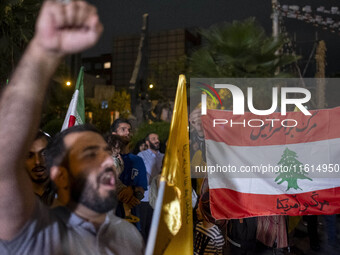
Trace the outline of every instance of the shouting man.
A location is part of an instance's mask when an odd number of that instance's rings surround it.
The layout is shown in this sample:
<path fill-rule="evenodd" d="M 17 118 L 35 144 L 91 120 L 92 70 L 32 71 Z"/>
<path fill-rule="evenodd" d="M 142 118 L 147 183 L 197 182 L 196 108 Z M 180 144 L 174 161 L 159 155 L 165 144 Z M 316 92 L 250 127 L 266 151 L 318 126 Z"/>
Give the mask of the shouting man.
<path fill-rule="evenodd" d="M 34 194 L 29 178 L 25 170 L 23 156 L 27 154 L 36 134 L 43 104 L 49 82 L 64 56 L 80 52 L 94 45 L 98 40 L 103 29 L 95 8 L 84 1 L 74 1 L 67 4 L 56 1 L 46 1 L 43 5 L 36 24 L 35 34 L 11 79 L 9 84 L 3 92 L 0 101 L 0 245 L 0 254 L 143 254 L 143 241 L 137 230 L 129 223 L 113 215 L 112 211 L 115 205 L 116 173 L 107 143 L 94 128 L 86 126 L 78 126 L 68 129 L 56 136 L 47 151 L 47 165 L 51 178 L 55 183 L 64 205 L 51 210 L 41 203 Z"/>

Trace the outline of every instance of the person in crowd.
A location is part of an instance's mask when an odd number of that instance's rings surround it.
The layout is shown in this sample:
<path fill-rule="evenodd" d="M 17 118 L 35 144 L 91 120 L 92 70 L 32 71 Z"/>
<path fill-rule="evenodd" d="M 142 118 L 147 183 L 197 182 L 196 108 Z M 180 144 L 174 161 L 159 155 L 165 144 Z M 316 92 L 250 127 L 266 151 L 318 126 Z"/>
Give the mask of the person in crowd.
<path fill-rule="evenodd" d="M 36 134 L 43 104 L 49 82 L 64 56 L 77 53 L 94 45 L 98 40 L 103 29 L 95 8 L 84 1 L 73 1 L 67 4 L 56 1 L 44 1 L 36 25 L 35 33 L 8 85 L 4 90 L 0 102 L 0 197 L 0 254 L 42 254 L 46 255 L 55 254 L 143 254 L 144 247 L 142 237 L 134 226 L 112 214 L 116 201 L 115 191 L 116 187 L 116 170 L 107 144 L 98 131 L 89 126 L 77 126 L 67 129 L 55 137 L 46 150 L 46 163 L 51 179 L 61 192 L 66 205 L 51 209 L 41 203 L 35 195 L 27 173 L 24 168 L 25 158 Z"/>
<path fill-rule="evenodd" d="M 189 116 L 190 130 L 190 157 L 192 177 L 194 178 L 192 183 L 195 190 L 198 195 L 202 194 L 201 191 L 201 187 L 204 181 L 207 177 L 206 173 L 199 173 L 195 172 L 195 166 L 205 166 L 206 164 L 205 148 L 205 144 L 203 128 L 201 120 L 201 108 L 197 108 L 191 112 Z"/>
<path fill-rule="evenodd" d="M 39 130 L 29 150 L 28 155 L 25 161 L 25 167 L 28 174 L 32 182 L 34 192 L 41 200 L 44 203 L 48 206 L 51 206 L 54 200 L 55 196 L 55 190 L 51 181 L 49 177 L 49 174 L 46 168 L 45 159 L 46 148 L 48 143 L 51 139 L 49 135 L 41 130 Z"/>
<path fill-rule="evenodd" d="M 338 231 L 337 216 L 336 214 L 334 215 L 324 215 L 324 217 L 326 225 L 327 239 L 329 248 L 334 251 L 339 251 L 340 249 L 340 245 L 338 239 Z"/>
<path fill-rule="evenodd" d="M 273 250 L 273 252 L 281 251 L 288 247 L 287 219 L 285 215 L 275 215 L 271 216 L 262 216 L 257 218 L 257 223 L 258 221 L 256 235 L 257 240 L 266 246 Z"/>
<path fill-rule="evenodd" d="M 257 218 L 253 217 L 252 218 L 236 219 L 232 219 L 228 221 L 226 239 L 228 241 L 227 250 L 230 254 L 237 255 L 248 255 L 252 254 L 255 250 L 256 246 L 256 236 L 257 222 Z"/>
<path fill-rule="evenodd" d="M 126 119 L 118 118 L 120 119 L 116 119 L 112 124 L 110 128 L 111 133 L 115 135 L 118 135 L 124 138 L 130 142 L 132 133 L 132 128 L 130 122 Z"/>
<path fill-rule="evenodd" d="M 147 179 L 145 166 L 143 161 L 140 157 L 129 152 L 128 145 L 131 140 L 131 125 L 128 120 L 124 119 L 116 119 L 111 126 L 110 130 L 113 135 L 117 135 L 121 137 L 125 144 L 121 154 L 124 164 L 124 169 L 120 176 L 122 183 L 131 189 L 132 189 L 134 198 L 137 198 L 132 201 L 139 201 L 132 205 L 131 214 L 138 217 L 131 219 L 131 222 L 136 223 L 137 228 L 140 230 L 140 225 L 135 221 L 139 221 L 140 217 L 138 208 L 133 208 L 138 206 L 140 200 L 144 197 L 144 193 L 147 188 Z M 122 204 L 120 204 L 117 209 L 117 215 L 124 218 L 126 217 L 124 208 Z"/>
<path fill-rule="evenodd" d="M 320 244 L 318 234 L 318 216 L 316 215 L 306 215 L 304 216 L 303 217 L 303 221 L 304 219 L 307 223 L 307 228 L 310 245 L 311 249 L 315 251 L 319 251 L 320 249 Z"/>
<path fill-rule="evenodd" d="M 131 214 L 131 209 L 135 206 L 140 203 L 138 199 L 133 195 L 134 193 L 132 187 L 124 185 L 119 178 L 121 174 L 124 170 L 124 163 L 122 158 L 120 152 L 124 150 L 125 144 L 124 140 L 120 136 L 116 135 L 109 134 L 106 138 L 108 144 L 112 153 L 112 157 L 114 161 L 115 166 L 117 170 L 118 177 L 117 182 L 117 192 L 119 201 L 123 203 L 125 218 L 130 222 L 137 222 L 139 219 L 135 216 Z"/>
<path fill-rule="evenodd" d="M 147 172 L 148 190 L 150 186 L 154 177 L 160 174 L 162 169 L 162 163 L 164 154 L 159 151 L 160 143 L 158 134 L 154 133 L 150 133 L 145 137 L 145 141 L 147 145 L 148 149 L 143 151 L 137 154 L 143 159 Z M 149 203 L 149 194 L 146 190 L 144 197 L 141 201 L 140 209 L 141 223 L 141 232 L 144 239 L 146 241 L 148 237 L 153 213 L 153 209 Z"/>
<path fill-rule="evenodd" d="M 200 198 L 198 207 L 196 211 L 199 222 L 195 225 L 194 240 L 194 254 L 197 255 L 210 254 L 223 255 L 223 249 L 225 242 L 222 232 L 216 224 L 216 220 L 212 217 L 210 209 L 209 192 L 205 192 Z"/>
<path fill-rule="evenodd" d="M 144 139 L 143 139 L 141 140 L 140 140 L 136 143 L 135 148 L 134 148 L 132 153 L 136 155 L 140 152 L 141 152 L 148 149 L 147 145 L 146 144 Z"/>
<path fill-rule="evenodd" d="M 108 144 L 112 154 L 111 154 L 114 161 L 118 176 L 123 172 L 124 168 L 124 163 L 120 153 L 123 149 L 125 145 L 124 141 L 123 140 L 120 136 L 116 135 L 109 134 L 105 136 L 105 139 Z M 126 185 L 123 184 L 121 185 L 124 185 L 123 187 Z"/>

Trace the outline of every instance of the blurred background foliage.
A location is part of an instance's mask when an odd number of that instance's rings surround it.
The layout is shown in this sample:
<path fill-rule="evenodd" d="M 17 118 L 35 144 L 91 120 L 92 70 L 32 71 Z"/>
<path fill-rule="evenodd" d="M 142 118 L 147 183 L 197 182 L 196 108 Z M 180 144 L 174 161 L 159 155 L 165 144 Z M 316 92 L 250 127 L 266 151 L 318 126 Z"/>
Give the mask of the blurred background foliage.
<path fill-rule="evenodd" d="M 281 54 L 280 51 L 286 41 L 282 38 L 275 39 L 271 36 L 267 36 L 263 27 L 256 23 L 255 18 L 250 18 L 243 21 L 234 21 L 231 23 L 225 23 L 221 25 L 216 25 L 200 32 L 202 36 L 203 43 L 203 47 L 193 53 L 190 59 L 189 72 L 189 77 L 232 77 L 239 78 L 252 77 L 261 78 L 265 77 L 269 78 L 290 76 L 292 75 L 282 72 L 277 72 L 278 69 L 285 66 L 296 62 L 298 58 L 292 55 Z"/>
<path fill-rule="evenodd" d="M 28 43 L 33 36 L 35 21 L 42 3 L 42 0 L 1 0 L 0 3 L 0 75 L 0 86 L 2 86 L 10 76 Z"/>

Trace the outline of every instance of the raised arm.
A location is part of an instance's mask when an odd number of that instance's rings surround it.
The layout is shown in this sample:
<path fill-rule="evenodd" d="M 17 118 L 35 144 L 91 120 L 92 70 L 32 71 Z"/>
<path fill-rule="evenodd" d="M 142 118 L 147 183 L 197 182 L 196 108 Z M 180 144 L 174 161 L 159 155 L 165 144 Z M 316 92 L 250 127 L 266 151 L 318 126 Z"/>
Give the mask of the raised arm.
<path fill-rule="evenodd" d="M 39 125 L 42 105 L 49 82 L 60 62 L 65 55 L 80 52 L 94 45 L 97 41 L 103 29 L 94 7 L 83 1 L 76 1 L 66 5 L 55 1 L 46 1 L 41 10 L 36 25 L 36 31 L 11 79 L 10 83 L 2 94 L 0 101 L 0 239 L 9 240 L 14 237 L 32 215 L 35 204 L 31 183 L 24 169 L 24 160 Z"/>

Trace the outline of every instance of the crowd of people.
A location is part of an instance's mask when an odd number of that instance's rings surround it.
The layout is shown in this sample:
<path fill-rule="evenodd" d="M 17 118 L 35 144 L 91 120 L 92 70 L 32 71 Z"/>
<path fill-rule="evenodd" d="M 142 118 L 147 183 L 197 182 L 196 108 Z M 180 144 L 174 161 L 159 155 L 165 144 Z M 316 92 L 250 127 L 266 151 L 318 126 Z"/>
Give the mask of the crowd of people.
<path fill-rule="evenodd" d="M 158 134 L 152 132 L 146 136 L 144 141 L 136 150 L 137 155 L 130 153 L 129 146 L 131 135 L 131 125 L 127 120 L 117 119 L 110 128 L 110 133 L 103 136 L 91 125 L 80 125 L 69 128 L 52 137 L 38 129 L 43 102 L 50 81 L 59 64 L 66 55 L 80 52 L 95 44 L 103 30 L 95 7 L 83 1 L 77 1 L 66 3 L 55 1 L 45 1 L 37 20 L 35 33 L 15 71 L 8 86 L 2 91 L 0 105 L 0 116 L 2 120 L 0 126 L 0 191 L 2 195 L 0 201 L 0 254 L 143 254 L 150 227 L 153 210 L 149 203 L 148 192 L 152 179 L 160 173 L 164 154 L 159 152 L 160 144 Z"/>
<path fill-rule="evenodd" d="M 161 172 L 164 154 L 160 150 L 161 142 L 157 133 L 151 131 L 136 146 L 132 154 L 129 146 L 131 139 L 131 125 L 127 119 L 116 119 L 110 127 L 110 133 L 103 135 L 94 127 L 86 124 L 72 127 L 65 130 L 53 137 L 38 129 L 43 102 L 50 80 L 64 56 L 82 51 L 94 45 L 98 40 L 103 29 L 95 8 L 84 1 L 74 1 L 67 4 L 56 1 L 46 1 L 43 5 L 36 24 L 36 31 L 8 85 L 1 95 L 0 108 L 0 254 L 142 254 L 149 235 L 158 180 Z M 253 254 L 258 241 L 271 248 L 283 248 L 288 246 L 287 222 L 284 216 L 274 216 L 223 221 L 214 219 L 210 211 L 209 190 L 206 182 L 196 188 L 200 197 L 194 208 L 195 215 L 194 240 L 193 246 L 194 254 Z M 315 228 L 316 217 L 308 216 L 306 220 L 310 229 L 311 247 L 317 250 L 319 245 Z M 201 132 L 191 138 L 198 148 L 203 147 Z M 331 216 L 327 219 L 334 224 L 335 218 Z M 336 235 L 329 235 L 336 241 Z"/>

